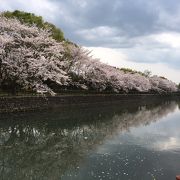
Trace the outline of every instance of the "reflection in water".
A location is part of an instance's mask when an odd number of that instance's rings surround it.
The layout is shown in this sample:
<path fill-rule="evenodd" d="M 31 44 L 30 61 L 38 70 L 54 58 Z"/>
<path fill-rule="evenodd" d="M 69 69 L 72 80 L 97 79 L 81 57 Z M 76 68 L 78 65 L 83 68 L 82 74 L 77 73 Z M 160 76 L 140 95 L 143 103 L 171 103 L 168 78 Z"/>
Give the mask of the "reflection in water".
<path fill-rule="evenodd" d="M 54 110 L 50 112 L 7 114 L 2 114 L 0 118 L 0 175 L 1 179 L 12 179 L 16 180 L 37 179 L 55 179 L 76 179 L 80 180 L 87 179 L 122 179 L 145 180 L 163 176 L 164 172 L 163 168 L 156 164 L 157 168 L 149 166 L 155 161 L 160 162 L 160 156 L 156 156 L 155 151 L 161 152 L 162 157 L 168 154 L 163 151 L 170 149 L 177 153 L 179 159 L 179 154 L 177 150 L 179 147 L 180 134 L 178 133 L 171 138 L 172 132 L 163 132 L 166 128 L 163 126 L 174 127 L 172 129 L 178 128 L 177 125 L 165 120 L 169 117 L 175 114 L 175 118 L 180 118 L 179 113 L 176 117 L 176 112 L 179 112 L 177 102 L 172 101 L 159 101 L 155 102 L 144 102 L 142 103 L 134 102 L 96 106 L 74 107 L 64 108 L 60 110 Z M 172 171 L 166 174 L 172 175 Z M 170 171 L 171 167 L 165 171 Z"/>

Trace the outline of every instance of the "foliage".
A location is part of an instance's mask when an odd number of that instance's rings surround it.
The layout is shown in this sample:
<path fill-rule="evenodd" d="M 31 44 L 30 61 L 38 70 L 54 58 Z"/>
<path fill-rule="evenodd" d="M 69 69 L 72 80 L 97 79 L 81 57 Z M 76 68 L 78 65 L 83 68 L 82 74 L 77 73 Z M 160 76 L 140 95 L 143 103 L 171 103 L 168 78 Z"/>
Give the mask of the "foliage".
<path fill-rule="evenodd" d="M 180 90 L 180 82 L 178 85 L 178 89 Z"/>
<path fill-rule="evenodd" d="M 160 78 L 164 79 L 168 79 L 162 76 L 160 76 Z"/>
<path fill-rule="evenodd" d="M 90 52 L 72 43 L 62 42 L 58 42 L 51 38 L 48 30 L 43 28 L 39 28 L 35 26 L 29 26 L 17 20 L 18 19 L 6 18 L 0 15 L 0 89 L 5 87 L 10 89 L 14 87 L 14 92 L 16 89 L 32 90 L 39 93 L 49 93 L 53 95 L 55 91 L 55 89 L 68 88 L 72 87 L 77 89 L 92 90 L 98 92 L 109 91 L 118 93 L 123 92 L 135 91 L 140 92 L 149 92 L 151 91 L 160 93 L 165 92 L 173 92 L 177 91 L 177 85 L 171 81 L 156 76 L 148 77 L 140 73 L 129 70 L 121 70 L 100 62 L 98 59 L 94 59 L 90 56 Z"/>
<path fill-rule="evenodd" d="M 144 76 L 149 77 L 151 76 L 151 71 L 147 70 L 146 69 L 143 73 Z"/>
<path fill-rule="evenodd" d="M 20 23 L 17 19 L 7 19 L 1 16 L 0 23 L 0 29 L 1 33 L 0 38 L 0 60 L 1 58 L 0 67 L 1 67 L 0 72 L 1 79 L 0 84 L 3 88 L 6 87 L 10 89 L 20 86 L 27 90 L 32 89 L 38 92 L 45 92 L 54 93 L 47 86 L 44 82 L 49 79 L 57 83 L 57 84 L 64 85 L 68 79 L 67 73 L 63 69 L 64 64 L 62 60 L 64 51 L 63 43 L 59 43 L 49 37 L 49 32 L 44 29 L 40 29 L 36 27 L 30 27 Z"/>
<path fill-rule="evenodd" d="M 125 73 L 127 73 L 136 74 L 136 73 L 141 75 L 144 76 L 145 76 L 145 73 L 144 73 L 140 71 L 133 70 L 129 68 L 121 68 L 120 70 L 124 72 Z"/>
<path fill-rule="evenodd" d="M 33 25 L 35 24 L 37 27 L 45 29 L 50 29 L 51 33 L 52 38 L 60 42 L 65 40 L 63 32 L 58 28 L 54 25 L 48 22 L 44 22 L 43 18 L 40 16 L 36 16 L 35 14 L 31 13 L 29 13 L 21 11 L 16 10 L 13 12 L 7 11 L 3 13 L 4 16 L 8 18 L 17 18 L 21 23 L 25 23 L 32 26 Z"/>

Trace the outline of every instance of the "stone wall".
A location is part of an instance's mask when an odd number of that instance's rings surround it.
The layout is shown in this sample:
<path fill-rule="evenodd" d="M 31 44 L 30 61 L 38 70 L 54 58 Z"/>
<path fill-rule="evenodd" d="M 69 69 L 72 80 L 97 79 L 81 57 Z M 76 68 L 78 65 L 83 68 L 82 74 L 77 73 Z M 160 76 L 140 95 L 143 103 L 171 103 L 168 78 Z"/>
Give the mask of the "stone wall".
<path fill-rule="evenodd" d="M 141 102 L 149 100 L 154 101 L 158 99 L 166 98 L 175 99 L 179 98 L 180 96 L 174 95 L 122 95 L 115 94 L 111 95 L 99 95 L 95 94 L 97 95 L 64 95 L 53 97 L 29 97 L 31 96 L 24 97 L 20 96 L 14 97 L 0 97 L 0 112 L 9 112 L 20 111 L 39 110 L 60 107 L 60 106 L 89 104 L 98 103 L 112 103 L 116 102 L 120 103 L 121 102 L 137 100 Z"/>

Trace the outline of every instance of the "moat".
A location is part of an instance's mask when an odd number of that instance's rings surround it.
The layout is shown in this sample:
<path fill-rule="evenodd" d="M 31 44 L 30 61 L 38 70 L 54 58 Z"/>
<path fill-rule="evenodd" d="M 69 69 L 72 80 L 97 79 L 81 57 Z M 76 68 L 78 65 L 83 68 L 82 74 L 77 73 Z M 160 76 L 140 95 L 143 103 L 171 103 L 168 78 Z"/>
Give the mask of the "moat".
<path fill-rule="evenodd" d="M 60 107 L 49 110 L 39 110 L 32 112 L 27 112 L 5 113 L 0 114 L 0 179 L 5 180 L 31 180 L 29 179 L 38 180 L 60 180 L 92 180 L 96 179 L 101 180 L 161 180 L 166 180 L 175 179 L 176 175 L 180 174 L 180 100 L 170 100 L 161 98 L 153 101 L 149 100 L 141 102 L 136 100 L 132 101 L 119 101 L 107 103 Z"/>

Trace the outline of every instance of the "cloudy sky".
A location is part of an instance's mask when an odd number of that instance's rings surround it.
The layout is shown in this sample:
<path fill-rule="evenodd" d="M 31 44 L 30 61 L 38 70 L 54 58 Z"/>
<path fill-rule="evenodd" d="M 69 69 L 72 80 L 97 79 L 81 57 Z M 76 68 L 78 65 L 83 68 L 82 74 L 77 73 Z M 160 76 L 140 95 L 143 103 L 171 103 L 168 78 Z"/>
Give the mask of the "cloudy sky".
<path fill-rule="evenodd" d="M 17 9 L 34 13 L 43 16 L 46 20 L 55 24 L 63 30 L 65 34 L 65 37 L 91 50 L 94 57 L 98 57 L 104 62 L 114 66 L 125 67 L 143 71 L 147 69 L 151 70 L 153 74 L 156 74 L 164 76 L 178 83 L 180 82 L 180 0 L 128 0 L 76 0 L 5 0 L 0 0 L 0 11 Z"/>

